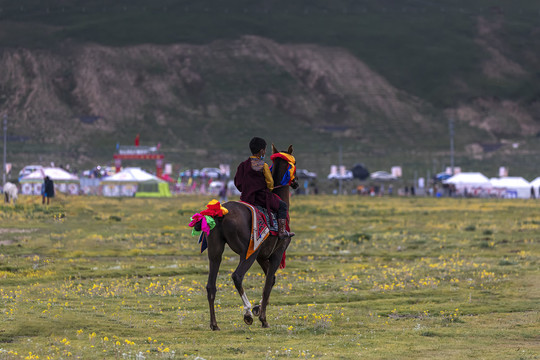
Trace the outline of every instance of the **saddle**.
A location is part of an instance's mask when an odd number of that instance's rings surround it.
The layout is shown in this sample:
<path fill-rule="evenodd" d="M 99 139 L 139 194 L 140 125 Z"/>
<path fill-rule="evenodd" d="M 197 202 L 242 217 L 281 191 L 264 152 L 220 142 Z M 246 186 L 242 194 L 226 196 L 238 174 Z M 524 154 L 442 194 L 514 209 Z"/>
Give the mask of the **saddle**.
<path fill-rule="evenodd" d="M 269 215 L 267 209 L 260 206 L 255 206 L 257 209 L 259 211 L 264 215 L 266 223 L 270 231 L 271 235 L 277 235 L 278 230 L 277 213 L 273 212 Z M 270 221 L 270 217 L 271 215 L 271 219 Z"/>

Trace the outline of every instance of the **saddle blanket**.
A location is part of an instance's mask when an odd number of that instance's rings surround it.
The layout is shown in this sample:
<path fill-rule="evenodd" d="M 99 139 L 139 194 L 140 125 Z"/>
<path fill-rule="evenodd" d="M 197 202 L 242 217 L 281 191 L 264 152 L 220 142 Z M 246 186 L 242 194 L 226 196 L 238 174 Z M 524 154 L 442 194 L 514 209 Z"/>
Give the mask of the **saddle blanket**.
<path fill-rule="evenodd" d="M 276 214 L 272 212 L 272 226 L 269 228 L 270 221 L 266 209 L 253 206 L 251 204 L 240 201 L 235 201 L 246 206 L 250 210 L 252 217 L 252 224 L 250 238 L 250 242 L 246 256 L 246 259 L 250 257 L 270 235 L 277 236 L 278 229 L 277 224 Z M 207 241 L 205 232 L 201 232 L 199 242 L 201 245 L 201 254 L 207 247 Z M 285 268 L 285 263 L 286 255 L 284 251 L 279 268 L 281 269 Z M 290 231 L 288 224 L 287 225 L 287 230 Z"/>
<path fill-rule="evenodd" d="M 250 210 L 252 217 L 252 226 L 251 231 L 250 242 L 246 256 L 246 259 L 250 257 L 260 246 L 266 238 L 270 235 L 270 231 L 267 225 L 266 220 L 264 214 L 251 204 L 241 201 L 238 202 L 244 205 Z"/>
<path fill-rule="evenodd" d="M 277 221 L 273 213 L 273 227 L 268 227 L 269 221 L 266 209 L 254 206 L 248 203 L 240 201 L 236 201 L 244 205 L 251 211 L 252 217 L 252 223 L 249 248 L 246 255 L 246 259 L 252 255 L 269 235 L 277 235 Z M 198 242 L 202 248 L 200 248 L 201 254 L 207 247 L 207 235 L 205 232 L 201 232 Z"/>
<path fill-rule="evenodd" d="M 257 210 L 259 210 L 265 218 L 266 223 L 270 231 L 271 236 L 272 235 L 277 235 L 278 231 L 277 214 L 273 212 L 271 212 L 271 221 L 267 210 L 264 208 L 260 206 L 256 206 Z"/>
<path fill-rule="evenodd" d="M 269 235 L 276 236 L 278 235 L 278 229 L 277 214 L 273 212 L 269 215 L 267 210 L 260 206 L 255 206 L 255 210 L 259 213 L 257 214 L 258 218 L 257 221 L 261 221 L 259 217 L 264 217 L 264 221 L 266 226 L 269 231 Z M 286 264 L 286 254 L 284 251 L 279 267 L 281 269 L 285 268 Z M 288 220 L 288 216 L 287 218 L 286 231 L 290 231 Z M 241 202 L 247 205 L 251 205 L 243 202 Z M 272 221 L 270 221 L 270 216 L 272 217 Z M 250 246 L 251 248 L 251 243 Z M 248 253 L 249 255 L 249 250 Z"/>

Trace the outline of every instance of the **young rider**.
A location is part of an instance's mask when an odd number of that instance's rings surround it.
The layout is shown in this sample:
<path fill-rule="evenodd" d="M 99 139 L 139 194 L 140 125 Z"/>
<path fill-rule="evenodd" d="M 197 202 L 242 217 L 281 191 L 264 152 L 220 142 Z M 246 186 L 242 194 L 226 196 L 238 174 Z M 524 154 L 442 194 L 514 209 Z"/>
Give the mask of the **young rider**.
<path fill-rule="evenodd" d="M 236 187 L 241 193 L 241 200 L 250 204 L 265 207 L 270 215 L 270 211 L 277 212 L 278 224 L 278 237 L 282 239 L 294 236 L 295 234 L 286 230 L 287 204 L 281 200 L 279 196 L 273 193 L 274 184 L 272 176 L 268 166 L 264 161 L 267 145 L 265 140 L 258 137 L 253 137 L 249 144 L 252 155 L 238 166 L 234 181 Z"/>

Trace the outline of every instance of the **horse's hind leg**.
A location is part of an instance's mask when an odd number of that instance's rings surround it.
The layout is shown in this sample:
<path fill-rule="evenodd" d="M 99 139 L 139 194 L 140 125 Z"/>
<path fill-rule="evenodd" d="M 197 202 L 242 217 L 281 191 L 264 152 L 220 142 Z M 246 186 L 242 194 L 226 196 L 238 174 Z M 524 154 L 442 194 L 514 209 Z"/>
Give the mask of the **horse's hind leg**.
<path fill-rule="evenodd" d="M 216 291 L 216 282 L 219 269 L 222 258 L 222 254 L 224 250 L 224 242 L 216 242 L 216 246 L 208 247 L 209 271 L 207 286 L 207 295 L 210 311 L 210 328 L 213 330 L 220 330 L 217 324 L 215 313 L 214 303 L 215 299 Z"/>
<path fill-rule="evenodd" d="M 247 259 L 242 259 L 236 269 L 232 274 L 232 278 L 236 288 L 243 302 L 244 314 L 244 321 L 247 325 L 251 325 L 253 322 L 253 317 L 251 304 L 243 288 L 242 284 L 245 274 L 249 269 L 252 265 L 256 257 L 254 253 Z"/>

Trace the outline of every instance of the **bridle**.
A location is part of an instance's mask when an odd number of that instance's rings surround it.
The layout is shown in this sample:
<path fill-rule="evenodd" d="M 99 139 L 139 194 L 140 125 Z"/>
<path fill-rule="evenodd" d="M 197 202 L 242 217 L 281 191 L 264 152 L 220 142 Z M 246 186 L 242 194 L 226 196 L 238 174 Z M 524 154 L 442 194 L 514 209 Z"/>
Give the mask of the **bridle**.
<path fill-rule="evenodd" d="M 289 165 L 283 177 L 278 185 L 273 187 L 274 189 L 282 187 L 291 185 L 294 180 L 296 176 L 296 162 L 295 158 L 291 155 L 285 152 L 279 152 L 271 155 L 270 159 L 274 162 L 275 158 L 280 158 L 286 161 Z M 273 168 L 273 164 L 272 165 L 271 169 Z"/>

